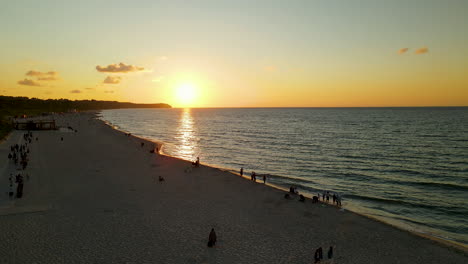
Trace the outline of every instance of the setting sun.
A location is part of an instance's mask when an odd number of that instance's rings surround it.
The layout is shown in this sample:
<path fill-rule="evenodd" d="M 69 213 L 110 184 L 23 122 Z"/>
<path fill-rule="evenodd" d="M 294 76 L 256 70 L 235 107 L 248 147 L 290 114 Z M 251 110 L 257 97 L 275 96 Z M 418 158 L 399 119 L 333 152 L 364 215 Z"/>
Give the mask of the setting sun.
<path fill-rule="evenodd" d="M 197 95 L 196 92 L 196 86 L 192 84 L 188 83 L 183 83 L 176 88 L 176 96 L 177 102 L 183 106 L 187 106 L 193 104 Z"/>

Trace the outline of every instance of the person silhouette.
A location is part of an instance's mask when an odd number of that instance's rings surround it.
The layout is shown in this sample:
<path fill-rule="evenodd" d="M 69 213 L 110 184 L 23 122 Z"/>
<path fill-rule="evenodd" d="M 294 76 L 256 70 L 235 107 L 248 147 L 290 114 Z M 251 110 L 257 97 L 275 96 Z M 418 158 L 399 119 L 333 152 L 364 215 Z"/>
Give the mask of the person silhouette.
<path fill-rule="evenodd" d="M 330 246 L 329 251 L 328 249 L 328 253 L 327 256 L 328 254 L 328 259 L 332 259 L 333 257 L 333 246 Z"/>
<path fill-rule="evenodd" d="M 209 235 L 208 247 L 212 247 L 215 246 L 217 239 L 216 233 L 215 232 L 213 227 Z"/>

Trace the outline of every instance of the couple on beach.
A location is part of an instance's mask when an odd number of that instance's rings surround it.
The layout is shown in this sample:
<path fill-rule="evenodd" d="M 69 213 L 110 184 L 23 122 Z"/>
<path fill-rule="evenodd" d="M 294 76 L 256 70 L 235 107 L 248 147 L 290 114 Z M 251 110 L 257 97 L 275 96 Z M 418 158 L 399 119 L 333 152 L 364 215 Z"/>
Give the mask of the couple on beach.
<path fill-rule="evenodd" d="M 315 251 L 314 258 L 315 262 L 313 263 L 319 263 L 323 258 L 323 252 L 322 247 L 320 247 Z M 331 261 L 333 257 L 333 246 L 330 246 L 330 247 L 327 254 L 328 256 L 328 260 Z"/>

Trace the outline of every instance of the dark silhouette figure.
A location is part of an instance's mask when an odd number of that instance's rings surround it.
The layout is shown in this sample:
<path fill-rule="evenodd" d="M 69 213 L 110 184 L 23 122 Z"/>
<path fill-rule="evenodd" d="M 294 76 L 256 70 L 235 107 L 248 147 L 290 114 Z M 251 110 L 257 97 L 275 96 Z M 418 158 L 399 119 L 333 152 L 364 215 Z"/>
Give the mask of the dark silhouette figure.
<path fill-rule="evenodd" d="M 241 167 L 240 171 L 240 175 L 243 176 L 243 167 Z"/>
<path fill-rule="evenodd" d="M 301 202 L 305 202 L 305 198 L 302 194 L 300 195 L 299 196 L 299 201 Z"/>
<path fill-rule="evenodd" d="M 145 146 L 144 145 L 144 142 L 141 142 L 141 147 Z"/>
<path fill-rule="evenodd" d="M 63 141 L 63 137 L 61 137 L 61 141 Z"/>
<path fill-rule="evenodd" d="M 208 247 L 212 247 L 215 246 L 217 239 L 216 233 L 215 232 L 213 227 L 209 235 Z"/>
<path fill-rule="evenodd" d="M 329 250 L 328 251 L 328 259 L 332 259 L 333 257 L 333 246 L 330 246 Z"/>
<path fill-rule="evenodd" d="M 194 163 L 193 161 L 192 164 L 194 167 L 199 167 L 200 163 L 200 160 L 198 156 L 197 159 Z"/>
<path fill-rule="evenodd" d="M 314 203 L 318 203 L 319 199 L 318 200 L 318 196 L 313 196 L 312 202 Z"/>
<path fill-rule="evenodd" d="M 265 185 L 266 182 L 266 175 L 263 175 L 263 181 Z"/>
<path fill-rule="evenodd" d="M 337 203 L 336 202 L 336 197 L 337 199 L 336 194 L 333 194 L 332 199 L 333 197 L 333 204 Z"/>
<path fill-rule="evenodd" d="M 23 195 L 23 179 L 21 175 L 18 175 L 17 178 L 17 183 L 18 183 L 17 187 L 17 191 L 16 196 L 17 198 L 21 198 Z"/>
<path fill-rule="evenodd" d="M 323 251 L 321 247 L 319 247 L 315 252 L 314 256 L 315 262 L 313 263 L 316 263 L 320 262 L 321 259 L 323 259 Z"/>
<path fill-rule="evenodd" d="M 161 176 L 159 176 L 159 182 L 163 182 L 166 180 Z"/>
<path fill-rule="evenodd" d="M 291 186 L 290 189 L 290 191 L 289 192 L 293 194 L 298 194 L 297 189 L 296 191 L 296 187 Z"/>

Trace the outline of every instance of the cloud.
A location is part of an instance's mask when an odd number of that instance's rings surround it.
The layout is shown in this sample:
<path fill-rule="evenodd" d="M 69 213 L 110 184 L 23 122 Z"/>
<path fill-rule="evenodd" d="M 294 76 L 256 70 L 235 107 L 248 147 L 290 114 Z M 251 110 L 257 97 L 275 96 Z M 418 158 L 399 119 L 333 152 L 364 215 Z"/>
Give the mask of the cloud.
<path fill-rule="evenodd" d="M 415 51 L 415 54 L 424 54 L 429 52 L 429 49 L 427 47 L 423 47 L 418 49 Z"/>
<path fill-rule="evenodd" d="M 50 76 L 46 77 L 38 77 L 37 80 L 42 81 L 53 81 L 58 80 L 58 78 L 54 76 Z"/>
<path fill-rule="evenodd" d="M 54 76 L 58 75 L 58 72 L 52 71 L 46 72 L 42 72 L 31 70 L 27 72 L 26 75 L 29 76 L 41 77 L 46 76 Z"/>
<path fill-rule="evenodd" d="M 24 80 L 21 80 L 17 82 L 17 83 L 21 85 L 32 86 L 41 86 L 41 84 L 40 83 L 30 79 L 25 78 Z"/>
<path fill-rule="evenodd" d="M 99 66 L 96 66 L 97 71 L 101 72 L 120 73 L 125 73 L 139 71 L 143 71 L 144 69 L 145 68 L 136 66 L 132 65 L 127 65 L 123 63 L 118 63 L 120 64 L 111 64 L 106 67 Z"/>
<path fill-rule="evenodd" d="M 96 89 L 92 87 L 88 87 L 83 89 L 90 90 L 94 90 Z"/>
<path fill-rule="evenodd" d="M 398 52 L 398 54 L 402 54 L 406 53 L 409 49 L 410 48 L 401 48 Z"/>
<path fill-rule="evenodd" d="M 26 73 L 26 76 L 37 77 L 35 78 L 39 81 L 53 81 L 58 80 L 58 72 L 54 71 L 45 72 L 41 72 L 33 70 L 31 70 Z"/>
<path fill-rule="evenodd" d="M 107 76 L 105 80 L 104 79 L 103 83 L 108 84 L 116 84 L 120 83 L 121 79 L 121 77 L 117 76 Z"/>
<path fill-rule="evenodd" d="M 114 93 L 114 91 L 110 90 L 106 90 L 108 91 L 104 91 L 104 93 Z"/>
<path fill-rule="evenodd" d="M 73 90 L 71 90 L 70 93 L 79 94 L 77 93 L 82 93 L 82 91 L 77 89 Z"/>

